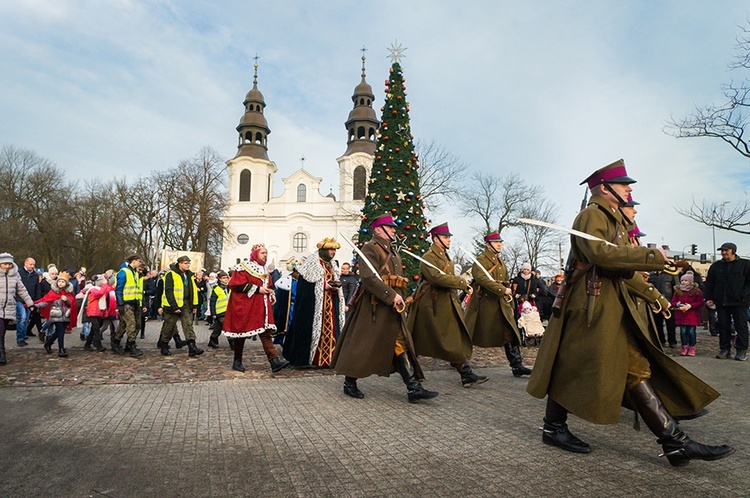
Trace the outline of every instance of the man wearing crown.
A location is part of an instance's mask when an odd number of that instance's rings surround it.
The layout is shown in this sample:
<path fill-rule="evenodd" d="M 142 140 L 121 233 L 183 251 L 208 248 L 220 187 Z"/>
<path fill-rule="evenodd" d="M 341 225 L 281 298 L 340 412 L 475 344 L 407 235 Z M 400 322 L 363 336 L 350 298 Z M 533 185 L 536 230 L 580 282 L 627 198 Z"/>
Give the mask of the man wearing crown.
<path fill-rule="evenodd" d="M 332 360 L 337 338 L 345 320 L 344 300 L 340 279 L 340 270 L 337 263 L 333 259 L 340 244 L 333 238 L 325 238 L 317 244 L 318 254 L 308 256 L 298 268 L 300 276 L 298 281 L 295 305 L 291 324 L 288 328 L 283 349 L 283 356 L 296 367 L 315 367 L 328 368 Z"/>
<path fill-rule="evenodd" d="M 233 272 L 229 282 L 230 294 L 222 332 L 231 343 L 234 353 L 233 369 L 242 372 L 246 371 L 242 361 L 245 342 L 248 337 L 259 337 L 265 353 L 270 364 L 272 372 L 276 373 L 290 364 L 280 359 L 276 352 L 271 335 L 276 329 L 272 307 L 276 300 L 270 277 L 266 267 L 268 251 L 262 243 L 253 246 L 249 261 L 240 263 Z"/>

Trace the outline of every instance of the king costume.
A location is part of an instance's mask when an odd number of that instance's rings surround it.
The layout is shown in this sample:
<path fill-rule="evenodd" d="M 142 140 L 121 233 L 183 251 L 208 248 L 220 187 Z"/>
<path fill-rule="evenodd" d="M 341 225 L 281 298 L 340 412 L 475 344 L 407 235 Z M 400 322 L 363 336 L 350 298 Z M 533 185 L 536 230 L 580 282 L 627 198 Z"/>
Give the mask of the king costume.
<path fill-rule="evenodd" d="M 292 322 L 287 330 L 283 348 L 283 355 L 293 365 L 299 367 L 315 367 L 328 368 L 332 360 L 338 335 L 345 321 L 344 300 L 340 282 L 340 270 L 332 259 L 340 245 L 334 238 L 326 238 L 317 244 L 319 254 L 308 256 L 298 268 L 300 276 L 298 280 Z"/>
<path fill-rule="evenodd" d="M 248 337 L 258 336 L 274 373 L 286 367 L 289 363 L 278 358 L 271 335 L 277 329 L 274 323 L 272 307 L 275 302 L 271 279 L 265 267 L 267 254 L 265 246 L 258 244 L 253 247 L 249 261 L 241 263 L 235 267 L 228 285 L 230 290 L 228 304 L 223 325 L 223 334 L 231 342 L 234 353 L 233 370 L 245 371 L 242 361 L 245 341 Z"/>

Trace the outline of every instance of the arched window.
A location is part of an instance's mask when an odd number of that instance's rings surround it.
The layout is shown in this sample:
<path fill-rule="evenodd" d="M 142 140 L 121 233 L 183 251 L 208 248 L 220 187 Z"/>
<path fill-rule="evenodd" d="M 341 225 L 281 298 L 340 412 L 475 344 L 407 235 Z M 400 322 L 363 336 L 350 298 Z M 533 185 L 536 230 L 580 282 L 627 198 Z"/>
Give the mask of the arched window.
<path fill-rule="evenodd" d="M 364 105 L 364 99 L 362 98 L 360 98 L 360 105 Z"/>
<path fill-rule="evenodd" d="M 362 166 L 357 166 L 354 171 L 353 176 L 353 200 L 363 200 L 366 195 L 366 169 Z"/>
<path fill-rule="evenodd" d="M 297 202 L 306 202 L 306 185 L 304 184 L 299 184 L 297 188 Z"/>
<path fill-rule="evenodd" d="M 295 234 L 293 238 L 293 248 L 295 252 L 301 253 L 305 251 L 307 247 L 307 236 L 303 233 L 300 232 Z"/>
<path fill-rule="evenodd" d="M 252 143 L 252 132 L 247 132 L 245 135 L 244 139 L 244 143 Z"/>
<path fill-rule="evenodd" d="M 369 128 L 368 139 L 371 140 L 375 141 L 375 129 L 371 127 Z"/>
<path fill-rule="evenodd" d="M 259 144 L 263 144 L 263 136 L 261 132 L 256 132 L 256 134 L 255 143 Z"/>
<path fill-rule="evenodd" d="M 251 172 L 248 170 L 243 170 L 240 175 L 239 196 L 239 202 L 250 201 L 251 193 Z"/>
<path fill-rule="evenodd" d="M 362 139 L 365 138 L 365 129 L 363 126 L 359 126 L 357 130 L 357 137 L 358 139 Z"/>
<path fill-rule="evenodd" d="M 348 141 L 351 142 L 354 138 L 354 129 L 352 128 L 350 129 L 349 130 L 348 137 Z"/>

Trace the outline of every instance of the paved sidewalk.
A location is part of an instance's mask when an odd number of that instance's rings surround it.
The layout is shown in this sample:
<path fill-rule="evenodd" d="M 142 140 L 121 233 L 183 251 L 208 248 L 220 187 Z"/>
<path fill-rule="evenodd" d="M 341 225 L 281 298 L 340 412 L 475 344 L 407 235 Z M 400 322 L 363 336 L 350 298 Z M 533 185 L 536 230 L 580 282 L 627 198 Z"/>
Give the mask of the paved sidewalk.
<path fill-rule="evenodd" d="M 720 462 L 696 462 L 676 470 L 657 454 L 661 451 L 650 432 L 632 430 L 632 418 L 624 411 L 617 426 L 596 426 L 571 418 L 573 431 L 594 446 L 591 455 L 574 455 L 542 444 L 539 426 L 545 403 L 524 393 L 526 380 L 513 378 L 508 368 L 484 368 L 491 381 L 471 389 L 461 388 L 457 374 L 446 369 L 429 371 L 426 386 L 440 392 L 438 399 L 409 405 L 400 379 L 369 378 L 359 382 L 367 397 L 356 401 L 341 393 L 342 376 L 330 375 L 167 384 L 26 387 L 0 388 L 0 496 L 478 496 L 695 496 L 745 496 L 750 451 L 745 438 L 750 431 L 748 374 L 750 363 L 696 357 L 678 359 L 724 393 L 703 418 L 682 422 L 686 432 L 699 441 L 716 444 L 734 442 L 738 453 Z"/>

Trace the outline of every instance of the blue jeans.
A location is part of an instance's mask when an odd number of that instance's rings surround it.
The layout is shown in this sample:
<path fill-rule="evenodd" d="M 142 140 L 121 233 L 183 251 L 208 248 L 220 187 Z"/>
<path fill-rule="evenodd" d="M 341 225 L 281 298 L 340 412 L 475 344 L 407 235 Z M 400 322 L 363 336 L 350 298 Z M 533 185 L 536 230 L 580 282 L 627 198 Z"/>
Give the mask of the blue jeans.
<path fill-rule="evenodd" d="M 17 341 L 24 341 L 26 337 L 26 334 L 29 317 L 29 310 L 25 306 L 23 302 L 16 302 L 16 319 L 17 323 L 16 328 Z"/>
<path fill-rule="evenodd" d="M 683 346 L 696 346 L 696 326 L 682 325 L 681 324 L 680 329 L 681 342 Z"/>

